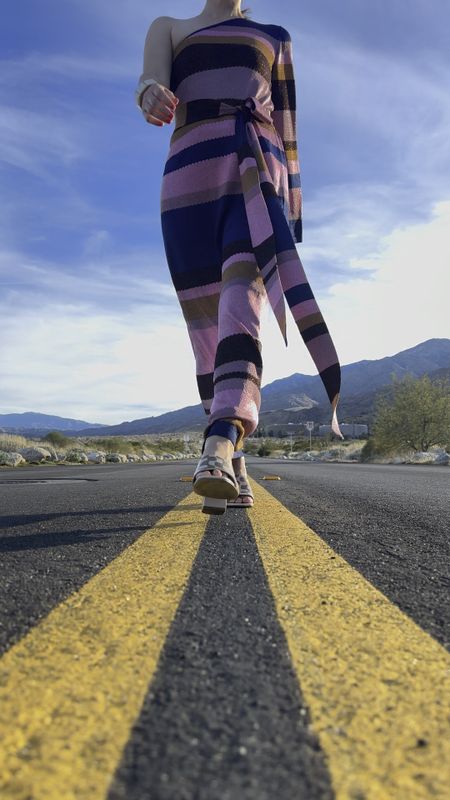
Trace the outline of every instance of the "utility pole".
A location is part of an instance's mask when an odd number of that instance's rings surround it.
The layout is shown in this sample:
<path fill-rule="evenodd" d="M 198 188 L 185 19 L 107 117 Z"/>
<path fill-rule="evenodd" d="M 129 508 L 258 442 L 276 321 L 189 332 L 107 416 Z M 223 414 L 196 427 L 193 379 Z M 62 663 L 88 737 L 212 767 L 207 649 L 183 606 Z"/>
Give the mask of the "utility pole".
<path fill-rule="evenodd" d="M 310 452 L 312 447 L 311 440 L 311 433 L 314 427 L 314 421 L 306 421 L 305 426 L 306 424 L 306 427 L 309 432 L 309 436 L 310 442 L 309 446 L 309 450 Z"/>

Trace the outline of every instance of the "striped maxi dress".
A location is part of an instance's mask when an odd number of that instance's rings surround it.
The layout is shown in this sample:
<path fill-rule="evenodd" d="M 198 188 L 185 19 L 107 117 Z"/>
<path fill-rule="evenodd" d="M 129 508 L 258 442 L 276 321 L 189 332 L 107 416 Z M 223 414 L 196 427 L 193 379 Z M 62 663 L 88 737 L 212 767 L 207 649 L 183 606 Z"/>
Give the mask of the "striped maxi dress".
<path fill-rule="evenodd" d="M 215 419 L 240 418 L 247 436 L 256 430 L 261 401 L 262 347 L 259 336 L 262 305 L 268 300 L 287 346 L 285 299 L 325 387 L 332 409 L 331 429 L 342 438 L 336 412 L 342 375 L 336 350 L 294 244 L 302 241 L 302 193 L 296 135 L 296 94 L 290 33 L 282 26 L 259 23 L 247 18 L 235 17 L 201 28 L 187 35 L 174 49 L 169 89 L 179 98 L 161 185 L 161 226 L 168 267 L 186 324 L 195 358 L 197 384 L 202 404 L 208 418 L 204 436 Z"/>

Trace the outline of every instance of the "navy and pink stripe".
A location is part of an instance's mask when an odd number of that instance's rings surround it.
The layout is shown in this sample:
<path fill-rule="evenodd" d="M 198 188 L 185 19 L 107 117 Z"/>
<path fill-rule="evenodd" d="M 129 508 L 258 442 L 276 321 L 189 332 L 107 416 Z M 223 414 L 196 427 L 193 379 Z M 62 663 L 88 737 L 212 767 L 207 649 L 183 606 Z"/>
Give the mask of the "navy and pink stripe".
<path fill-rule="evenodd" d="M 321 378 L 333 410 L 332 430 L 343 439 L 335 412 L 339 398 L 341 374 L 336 350 L 305 273 L 295 243 L 302 241 L 302 195 L 296 135 L 296 109 L 291 36 L 282 26 L 262 24 L 249 19 L 233 18 L 195 31 L 180 42 L 174 52 L 170 87 L 179 100 L 161 187 L 161 223 L 168 264 L 193 347 L 199 392 L 209 422 L 230 417 L 241 419 L 247 436 L 254 431 L 258 423 L 262 370 L 260 320 L 262 304 L 268 299 L 287 345 L 285 299 Z"/>

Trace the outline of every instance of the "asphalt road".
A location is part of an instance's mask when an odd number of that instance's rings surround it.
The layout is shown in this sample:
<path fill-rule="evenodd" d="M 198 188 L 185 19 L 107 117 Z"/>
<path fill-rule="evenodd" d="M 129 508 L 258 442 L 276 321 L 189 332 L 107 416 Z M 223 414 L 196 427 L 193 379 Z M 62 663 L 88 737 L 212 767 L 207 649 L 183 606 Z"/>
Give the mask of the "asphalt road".
<path fill-rule="evenodd" d="M 209 517 L 200 513 L 200 499 L 180 477 L 192 475 L 196 461 L 54 467 L 44 466 L 0 470 L 0 608 L 1 686 L 7 684 L 8 709 L 0 719 L 0 730 L 10 736 L 0 777 L 2 799 L 174 800 L 291 800 L 444 798 L 449 778 L 443 754 L 443 682 L 449 674 L 448 645 L 450 638 L 449 590 L 450 469 L 430 466 L 299 463 L 249 457 L 246 464 L 255 492 L 255 509 L 229 509 L 224 517 Z M 351 707 L 341 708 L 342 682 L 351 673 L 348 694 L 356 687 Z M 53 687 L 40 709 L 43 686 Z M 262 480 L 268 474 L 280 475 L 280 481 Z"/>

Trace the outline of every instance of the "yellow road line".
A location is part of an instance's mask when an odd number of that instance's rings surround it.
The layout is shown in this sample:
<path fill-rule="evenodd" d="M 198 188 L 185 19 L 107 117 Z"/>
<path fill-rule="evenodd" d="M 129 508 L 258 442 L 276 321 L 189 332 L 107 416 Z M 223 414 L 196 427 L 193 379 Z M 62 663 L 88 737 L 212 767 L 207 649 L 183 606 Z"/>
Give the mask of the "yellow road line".
<path fill-rule="evenodd" d="M 318 735 L 327 758 L 337 800 L 422 800 L 449 797 L 450 775 L 450 744 L 448 724 L 450 689 L 450 657 L 445 650 L 339 556 L 311 529 L 258 484 L 252 481 L 256 504 L 248 510 L 260 553 L 304 698 L 310 709 L 312 726 Z"/>
<path fill-rule="evenodd" d="M 130 733 L 130 729 L 139 713 L 168 631 L 186 584 L 208 520 L 201 512 L 197 496 L 191 493 L 106 567 L 54 610 L 4 655 L 0 662 L 0 795 L 3 800 L 97 800 L 104 797 Z"/>

